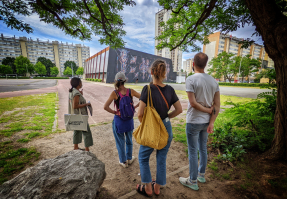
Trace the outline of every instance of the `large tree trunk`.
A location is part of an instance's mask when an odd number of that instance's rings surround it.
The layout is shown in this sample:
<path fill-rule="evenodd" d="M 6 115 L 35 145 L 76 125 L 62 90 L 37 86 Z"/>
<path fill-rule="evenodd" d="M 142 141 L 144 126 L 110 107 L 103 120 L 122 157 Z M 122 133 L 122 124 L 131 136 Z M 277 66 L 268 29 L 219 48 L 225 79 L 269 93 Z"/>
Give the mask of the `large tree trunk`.
<path fill-rule="evenodd" d="M 272 147 L 269 151 L 269 157 L 273 159 L 287 159 L 287 17 L 281 13 L 274 0 L 245 0 L 254 22 L 256 26 L 256 30 L 261 34 L 264 42 L 264 46 L 270 58 L 275 62 L 276 78 L 278 93 L 277 100 L 277 104 L 275 116 L 275 135 L 274 139 L 272 143 Z"/>

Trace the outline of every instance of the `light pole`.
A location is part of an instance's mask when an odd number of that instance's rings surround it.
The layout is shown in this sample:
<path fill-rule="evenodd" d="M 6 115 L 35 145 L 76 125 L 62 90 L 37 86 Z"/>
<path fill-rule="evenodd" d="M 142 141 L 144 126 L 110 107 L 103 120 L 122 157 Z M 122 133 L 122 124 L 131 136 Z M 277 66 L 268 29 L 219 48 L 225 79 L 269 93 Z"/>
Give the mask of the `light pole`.
<path fill-rule="evenodd" d="M 71 64 L 72 74 L 72 78 L 73 76 L 73 71 L 72 62 Z"/>
<path fill-rule="evenodd" d="M 238 83 L 240 83 L 240 71 L 242 59 L 242 55 L 241 58 L 239 69 L 238 79 Z"/>

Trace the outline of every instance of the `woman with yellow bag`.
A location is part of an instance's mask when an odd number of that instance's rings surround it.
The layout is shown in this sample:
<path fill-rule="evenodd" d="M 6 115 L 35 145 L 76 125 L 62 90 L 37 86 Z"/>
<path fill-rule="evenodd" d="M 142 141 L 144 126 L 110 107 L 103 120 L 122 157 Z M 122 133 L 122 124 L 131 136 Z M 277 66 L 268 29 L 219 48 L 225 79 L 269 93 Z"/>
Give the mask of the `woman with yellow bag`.
<path fill-rule="evenodd" d="M 151 84 L 144 87 L 141 93 L 138 115 L 139 121 L 142 123 L 134 133 L 134 136 L 137 142 L 141 144 L 138 157 L 140 166 L 141 180 L 146 185 L 137 185 L 137 192 L 146 196 L 152 196 L 153 190 L 156 195 L 160 195 L 160 186 L 166 184 L 166 158 L 173 137 L 170 119 L 175 117 L 182 112 L 182 107 L 178 98 L 174 90 L 171 86 L 162 83 L 166 75 L 166 65 L 164 61 L 160 60 L 155 60 L 151 67 L 151 74 L 153 78 L 153 82 Z M 156 157 L 157 161 L 157 172 L 155 181 L 152 180 L 149 164 L 149 159 L 151 154 L 156 147 L 157 151 Z M 166 143 L 161 147 L 160 139 L 164 139 L 162 135 L 166 132 Z M 143 140 L 139 140 L 144 138 L 143 132 L 149 140 L 150 142 Z M 175 108 L 172 112 L 168 113 L 171 106 Z M 151 121 L 150 117 L 154 117 Z M 154 129 L 158 129 L 155 132 Z M 153 135 L 159 133 L 158 135 Z M 154 112 L 156 113 L 149 113 Z"/>

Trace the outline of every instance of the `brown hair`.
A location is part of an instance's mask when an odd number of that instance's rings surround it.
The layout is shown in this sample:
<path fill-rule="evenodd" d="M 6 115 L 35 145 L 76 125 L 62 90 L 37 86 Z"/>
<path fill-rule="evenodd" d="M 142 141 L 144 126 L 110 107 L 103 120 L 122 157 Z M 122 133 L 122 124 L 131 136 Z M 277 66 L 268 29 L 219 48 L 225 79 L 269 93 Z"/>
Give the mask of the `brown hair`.
<path fill-rule="evenodd" d="M 200 67 L 198 68 L 204 69 L 207 63 L 208 59 L 208 56 L 204 53 L 201 52 L 197 53 L 194 57 L 194 62 L 195 66 Z"/>
<path fill-rule="evenodd" d="M 119 80 L 121 81 L 116 80 L 115 81 L 114 85 L 116 90 L 118 90 L 120 86 L 125 84 L 126 81 Z"/>
<path fill-rule="evenodd" d="M 151 66 L 151 72 L 152 72 L 154 77 L 159 80 L 161 80 L 165 78 L 166 76 L 166 63 L 162 60 L 158 59 L 154 61 Z"/>
<path fill-rule="evenodd" d="M 69 88 L 69 92 L 72 92 L 74 90 L 72 89 L 78 87 L 80 85 L 81 81 L 81 79 L 77 77 L 73 77 L 70 82 L 70 83 L 72 87 L 70 90 Z"/>

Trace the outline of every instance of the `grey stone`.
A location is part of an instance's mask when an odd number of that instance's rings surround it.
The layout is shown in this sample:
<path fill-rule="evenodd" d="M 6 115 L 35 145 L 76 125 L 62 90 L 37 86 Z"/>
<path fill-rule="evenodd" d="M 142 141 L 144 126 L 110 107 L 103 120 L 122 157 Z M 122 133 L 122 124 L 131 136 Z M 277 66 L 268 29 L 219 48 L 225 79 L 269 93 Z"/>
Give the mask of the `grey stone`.
<path fill-rule="evenodd" d="M 106 176 L 105 168 L 105 164 L 98 160 L 96 156 L 92 153 L 78 150 L 74 150 L 59 156 L 53 159 L 45 160 L 41 161 L 35 166 L 27 169 L 14 178 L 0 186 L 0 199 L 45 199 L 47 198 L 52 199 L 82 199 L 96 198 L 97 191 L 103 182 Z"/>

